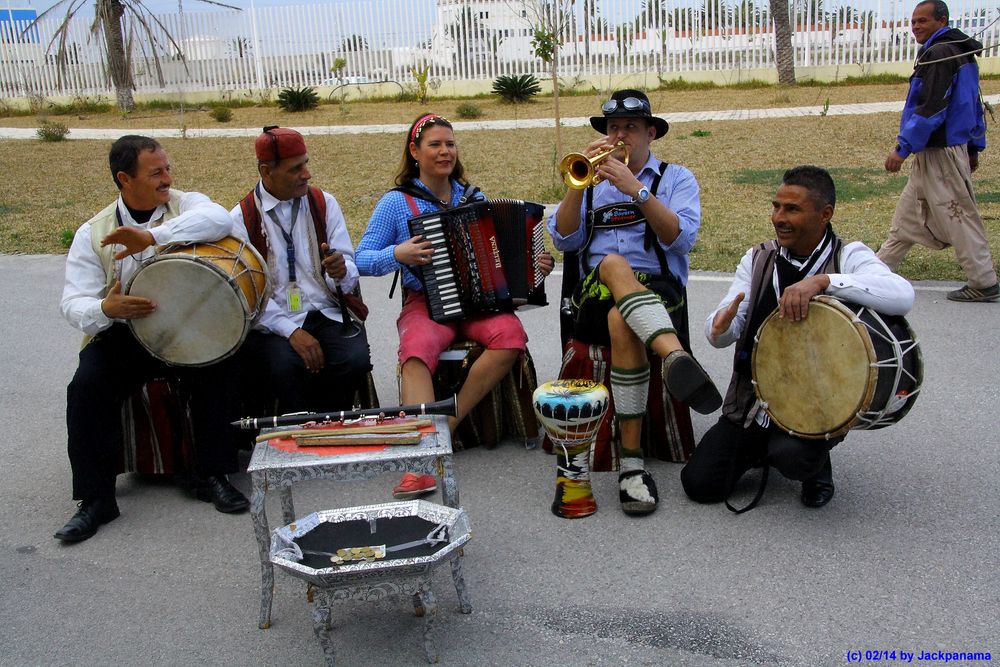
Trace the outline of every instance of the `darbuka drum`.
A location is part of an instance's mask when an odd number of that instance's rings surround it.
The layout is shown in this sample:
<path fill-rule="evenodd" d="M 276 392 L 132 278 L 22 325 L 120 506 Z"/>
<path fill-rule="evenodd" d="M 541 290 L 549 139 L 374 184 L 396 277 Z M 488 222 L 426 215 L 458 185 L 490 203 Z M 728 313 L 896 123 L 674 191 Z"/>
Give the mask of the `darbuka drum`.
<path fill-rule="evenodd" d="M 756 393 L 773 421 L 783 429 L 798 437 L 813 439 L 827 439 L 840 436 L 852 429 L 878 429 L 899 421 L 912 407 L 922 382 L 922 361 L 919 344 L 904 317 L 883 315 L 868 308 L 819 295 L 810 302 L 807 318 L 798 322 L 777 318 L 777 309 L 763 322 L 756 336 L 752 359 L 752 375 Z"/>
<path fill-rule="evenodd" d="M 580 518 L 594 513 L 597 508 L 590 484 L 589 465 L 590 448 L 604 416 L 608 409 L 609 397 L 608 391 L 602 384 L 587 380 L 557 380 L 542 384 L 535 391 L 532 398 L 534 409 L 542 425 L 554 444 L 553 450 L 557 456 L 557 487 L 552 509 L 553 513 L 564 518 Z"/>
<path fill-rule="evenodd" d="M 137 339 L 152 355 L 169 364 L 183 366 L 201 366 L 216 362 L 236 352 L 267 302 L 269 283 L 264 261 L 252 246 L 232 236 L 214 242 L 185 245 L 170 244 L 161 248 L 134 273 L 123 291 L 127 294 L 149 298 L 156 303 L 156 310 L 148 317 L 128 320 L 128 324 Z"/>

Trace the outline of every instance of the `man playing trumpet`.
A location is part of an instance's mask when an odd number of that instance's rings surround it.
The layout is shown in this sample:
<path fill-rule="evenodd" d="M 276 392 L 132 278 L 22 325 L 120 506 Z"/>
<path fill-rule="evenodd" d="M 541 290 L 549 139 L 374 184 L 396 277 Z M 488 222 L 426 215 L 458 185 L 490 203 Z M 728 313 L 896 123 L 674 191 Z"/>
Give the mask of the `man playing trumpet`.
<path fill-rule="evenodd" d="M 722 405 L 719 393 L 701 366 L 686 352 L 688 331 L 685 285 L 688 277 L 688 253 L 695 241 L 700 224 L 699 187 L 692 173 L 683 166 L 662 162 L 651 153 L 650 143 L 668 133 L 668 123 L 652 114 L 648 97 L 639 90 L 619 90 L 602 107 L 603 115 L 590 118 L 592 127 L 606 136 L 591 143 L 583 154 L 592 161 L 596 185 L 567 177 L 568 190 L 548 224 L 556 249 L 578 252 L 581 280 L 572 296 L 572 338 L 594 344 L 611 345 L 611 389 L 619 421 L 622 446 L 619 483 L 622 508 L 628 514 L 648 514 L 655 510 L 659 499 L 654 480 L 645 470 L 640 442 L 642 420 L 648 401 L 650 371 L 646 347 L 664 360 L 664 382 L 669 393 L 698 412 L 708 414 Z M 607 158 L 596 157 L 613 147 Z"/>

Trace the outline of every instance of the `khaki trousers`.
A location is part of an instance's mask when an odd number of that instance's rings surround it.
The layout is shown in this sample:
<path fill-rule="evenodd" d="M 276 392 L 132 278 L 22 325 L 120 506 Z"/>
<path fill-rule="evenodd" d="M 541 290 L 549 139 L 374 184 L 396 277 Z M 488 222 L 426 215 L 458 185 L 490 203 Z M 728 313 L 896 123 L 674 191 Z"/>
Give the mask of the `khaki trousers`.
<path fill-rule="evenodd" d="M 896 206 L 888 237 L 876 255 L 894 271 L 915 242 L 938 251 L 949 246 L 954 247 L 957 260 L 967 277 L 968 286 L 979 289 L 991 287 L 997 283 L 997 274 L 994 267 L 982 219 L 979 214 L 971 181 L 971 173 L 966 145 L 931 148 L 915 154 L 910 176 Z"/>

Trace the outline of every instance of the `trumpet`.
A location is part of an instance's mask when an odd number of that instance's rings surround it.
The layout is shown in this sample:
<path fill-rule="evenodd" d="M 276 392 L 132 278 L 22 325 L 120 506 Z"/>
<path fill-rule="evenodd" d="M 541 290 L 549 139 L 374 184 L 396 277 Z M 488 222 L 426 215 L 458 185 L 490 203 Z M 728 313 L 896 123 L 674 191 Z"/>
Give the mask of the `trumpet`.
<path fill-rule="evenodd" d="M 576 152 L 566 155 L 560 162 L 559 169 L 565 184 L 572 189 L 583 189 L 596 184 L 603 180 L 596 173 L 596 168 L 619 149 L 625 150 L 624 163 L 627 167 L 629 163 L 629 150 L 622 140 L 609 147 L 593 156 L 588 158 L 585 154 Z"/>

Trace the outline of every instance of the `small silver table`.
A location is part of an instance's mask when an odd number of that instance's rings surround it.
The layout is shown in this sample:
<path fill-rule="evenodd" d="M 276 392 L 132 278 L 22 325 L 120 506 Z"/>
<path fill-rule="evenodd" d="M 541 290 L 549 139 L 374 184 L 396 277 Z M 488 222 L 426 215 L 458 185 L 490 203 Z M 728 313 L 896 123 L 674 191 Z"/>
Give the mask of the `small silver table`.
<path fill-rule="evenodd" d="M 250 511 L 260 555 L 262 584 L 259 626 L 263 630 L 270 626 L 274 581 L 274 574 L 269 552 L 270 544 L 269 524 L 266 514 L 265 496 L 268 490 L 279 489 L 284 524 L 291 524 L 295 519 L 291 490 L 292 483 L 308 480 L 322 479 L 341 481 L 372 479 L 381 473 L 395 473 L 410 472 L 436 475 L 439 479 L 444 505 L 457 509 L 459 505 L 458 486 L 454 476 L 451 439 L 446 416 L 440 415 L 426 415 L 434 421 L 435 433 L 424 433 L 418 445 L 393 445 L 376 452 L 362 452 L 324 456 L 303 448 L 296 451 L 287 451 L 271 446 L 268 441 L 258 442 L 254 448 L 248 468 L 252 482 Z M 451 562 L 462 613 L 471 613 L 471 604 L 461 578 L 461 554 Z M 264 430 L 277 435 L 282 429 Z"/>
<path fill-rule="evenodd" d="M 321 511 L 311 514 L 274 531 L 270 548 L 270 560 L 281 569 L 314 585 L 313 629 L 323 651 L 326 664 L 332 667 L 335 663 L 335 652 L 331 629 L 331 605 L 336 600 L 378 600 L 392 595 L 413 597 L 418 614 L 424 617 L 423 643 L 424 653 L 428 662 L 437 663 L 438 657 L 432 634 L 436 612 L 436 605 L 431 580 L 435 567 L 447 561 L 451 563 L 456 587 L 460 598 L 464 600 L 465 592 L 460 570 L 463 545 L 472 537 L 465 510 L 446 507 L 420 500 Z M 377 531 L 376 524 L 414 517 L 447 530 L 447 542 L 436 550 L 425 555 L 350 562 L 322 567 L 312 560 L 312 566 L 304 564 L 303 551 L 294 543 L 323 524 L 366 521 L 372 526 L 374 544 L 387 540 L 384 531 Z"/>

